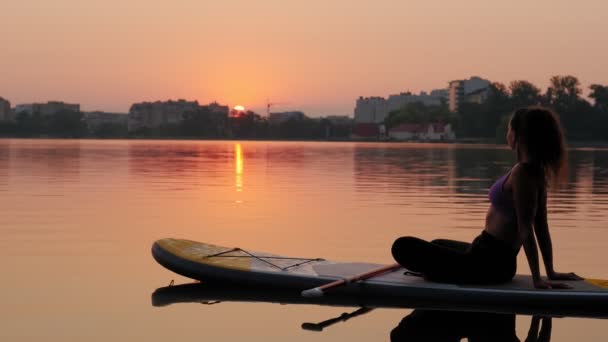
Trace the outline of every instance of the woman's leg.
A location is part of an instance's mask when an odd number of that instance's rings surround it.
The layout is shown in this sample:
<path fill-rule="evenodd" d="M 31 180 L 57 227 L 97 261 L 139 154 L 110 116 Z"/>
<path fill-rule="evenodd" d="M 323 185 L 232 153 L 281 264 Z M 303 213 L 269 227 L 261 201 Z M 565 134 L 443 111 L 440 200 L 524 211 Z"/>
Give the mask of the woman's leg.
<path fill-rule="evenodd" d="M 463 252 L 467 252 L 471 246 L 471 243 L 454 240 L 444 239 L 436 239 L 431 241 L 431 243 L 439 245 L 445 247 L 453 249 L 457 251 Z"/>
<path fill-rule="evenodd" d="M 421 273 L 431 280 L 446 282 L 462 282 L 468 279 L 471 267 L 471 259 L 470 254 L 462 250 L 455 249 L 453 245 L 449 247 L 444 246 L 439 243 L 433 243 L 414 237 L 401 237 L 395 241 L 392 247 L 392 254 L 396 261 L 408 270 Z M 459 249 L 464 247 L 461 243 Z"/>

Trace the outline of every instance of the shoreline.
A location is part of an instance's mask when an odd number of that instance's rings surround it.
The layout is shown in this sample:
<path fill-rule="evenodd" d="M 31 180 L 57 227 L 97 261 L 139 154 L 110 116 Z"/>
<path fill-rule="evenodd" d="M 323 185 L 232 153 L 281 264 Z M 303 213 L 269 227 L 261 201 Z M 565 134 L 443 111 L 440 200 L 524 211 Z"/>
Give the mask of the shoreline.
<path fill-rule="evenodd" d="M 103 140 L 130 140 L 137 141 L 154 140 L 167 141 L 171 140 L 178 141 L 257 141 L 280 142 L 326 142 L 330 143 L 335 142 L 372 143 L 377 143 L 396 144 L 400 143 L 419 144 L 456 144 L 479 145 L 493 145 L 500 146 L 505 143 L 497 143 L 494 139 L 474 138 L 460 138 L 452 140 L 438 141 L 424 140 L 383 140 L 361 139 L 293 139 L 243 138 L 239 139 L 233 138 L 210 138 L 188 137 L 115 137 L 110 138 L 96 137 L 71 138 L 61 137 L 46 137 L 42 136 L 34 137 L 18 137 L 0 136 L 0 140 L 7 140 L 11 139 L 18 140 Z M 568 148 L 608 148 L 608 141 L 568 141 Z"/>

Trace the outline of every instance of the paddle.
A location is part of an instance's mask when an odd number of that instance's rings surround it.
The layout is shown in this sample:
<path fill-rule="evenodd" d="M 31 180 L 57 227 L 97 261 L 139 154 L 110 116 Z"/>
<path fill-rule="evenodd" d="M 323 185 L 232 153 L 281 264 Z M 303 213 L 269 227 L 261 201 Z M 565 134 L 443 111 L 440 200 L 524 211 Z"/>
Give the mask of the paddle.
<path fill-rule="evenodd" d="M 321 286 L 306 290 L 302 291 L 301 294 L 303 297 L 310 298 L 314 298 L 323 296 L 324 292 L 346 284 L 363 280 L 371 278 L 390 272 L 394 271 L 402 267 L 402 266 L 396 263 L 391 265 L 390 265 L 368 271 L 345 279 L 341 279 Z"/>
<path fill-rule="evenodd" d="M 319 323 L 303 323 L 301 327 L 306 330 L 315 331 L 321 331 L 325 328 L 339 322 L 347 321 L 348 319 L 368 313 L 374 309 L 372 308 L 366 308 L 364 307 L 350 313 L 343 313 L 339 316 L 335 318 L 329 319 Z"/>

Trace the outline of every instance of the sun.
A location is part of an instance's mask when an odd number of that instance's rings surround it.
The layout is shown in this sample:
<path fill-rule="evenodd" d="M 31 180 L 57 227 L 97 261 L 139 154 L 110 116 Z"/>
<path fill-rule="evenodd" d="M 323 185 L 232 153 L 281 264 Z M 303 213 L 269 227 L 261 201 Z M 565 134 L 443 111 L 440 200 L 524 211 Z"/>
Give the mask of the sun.
<path fill-rule="evenodd" d="M 238 105 L 233 108 L 233 109 L 237 111 L 241 111 L 239 112 L 245 111 L 245 107 L 241 105 Z"/>

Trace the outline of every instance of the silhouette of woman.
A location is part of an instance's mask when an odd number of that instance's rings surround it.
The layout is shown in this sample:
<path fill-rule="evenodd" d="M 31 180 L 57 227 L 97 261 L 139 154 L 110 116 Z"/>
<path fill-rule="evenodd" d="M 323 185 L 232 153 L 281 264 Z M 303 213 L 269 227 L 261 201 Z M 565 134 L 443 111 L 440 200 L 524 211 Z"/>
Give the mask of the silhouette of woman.
<path fill-rule="evenodd" d="M 547 188 L 550 183 L 557 184 L 565 175 L 567 153 L 559 118 L 550 110 L 539 107 L 531 107 L 517 110 L 510 119 L 507 136 L 508 145 L 516 153 L 517 163 L 511 170 L 495 182 L 489 193 L 490 206 L 487 213 L 485 229 L 481 233 L 471 244 L 463 242 L 447 240 L 436 240 L 428 242 L 415 237 L 402 237 L 393 242 L 392 255 L 399 264 L 411 271 L 422 273 L 427 279 L 442 282 L 487 284 L 509 282 L 516 274 L 516 257 L 523 245 L 531 271 L 535 288 L 570 288 L 566 284 L 543 280 L 540 275 L 537 242 L 543 258 L 547 276 L 552 280 L 578 280 L 583 279 L 573 273 L 559 273 L 554 270 L 552 244 L 547 221 Z"/>

